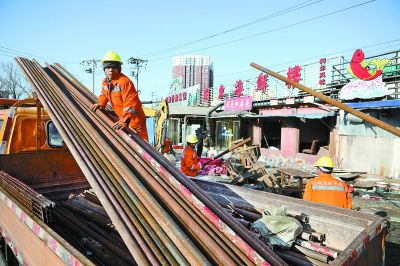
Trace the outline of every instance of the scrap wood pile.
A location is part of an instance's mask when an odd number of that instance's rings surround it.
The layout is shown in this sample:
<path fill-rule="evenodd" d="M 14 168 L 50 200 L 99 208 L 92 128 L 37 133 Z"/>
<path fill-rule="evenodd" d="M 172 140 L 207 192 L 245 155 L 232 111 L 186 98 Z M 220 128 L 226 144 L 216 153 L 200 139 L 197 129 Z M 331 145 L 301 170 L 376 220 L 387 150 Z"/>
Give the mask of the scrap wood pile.
<path fill-rule="evenodd" d="M 109 110 L 92 112 L 89 107 L 97 101 L 94 95 L 60 65 L 48 65 L 44 69 L 39 63 L 23 58 L 17 58 L 17 62 L 63 138 L 70 151 L 116 227 L 133 258 L 136 264 L 141 265 L 179 264 L 184 265 L 207 265 L 211 264 L 238 265 L 260 264 L 265 265 L 285 265 L 284 261 L 278 256 L 264 243 L 257 239 L 227 212 L 152 147 L 130 129 L 113 130 L 112 125 L 119 119 Z"/>
<path fill-rule="evenodd" d="M 260 149 L 259 145 L 254 145 L 246 146 L 246 140 L 240 139 L 232 143 L 232 145 L 235 149 L 231 148 L 231 157 L 226 160 L 225 165 L 227 169 L 227 175 L 232 179 L 230 184 L 239 185 L 243 185 L 250 186 L 255 189 L 277 192 L 282 189 L 281 183 L 278 178 L 276 171 L 267 168 L 266 163 L 258 162 L 258 158 L 260 154 Z"/>

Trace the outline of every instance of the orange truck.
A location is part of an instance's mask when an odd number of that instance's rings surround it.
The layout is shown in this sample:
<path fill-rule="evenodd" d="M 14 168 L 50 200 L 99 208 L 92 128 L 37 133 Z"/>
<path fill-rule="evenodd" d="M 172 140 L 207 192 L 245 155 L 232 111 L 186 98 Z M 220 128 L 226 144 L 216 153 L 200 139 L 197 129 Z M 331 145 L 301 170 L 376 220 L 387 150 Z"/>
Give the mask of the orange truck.
<path fill-rule="evenodd" d="M 77 246 L 77 241 L 64 239 L 53 226 L 51 215 L 47 212 L 57 208 L 58 201 L 65 199 L 72 193 L 79 193 L 90 187 L 55 126 L 38 100 L 30 98 L 23 100 L 0 99 L 0 250 L 1 248 L 0 265 L 5 262 L 9 265 L 77 265 L 111 264 L 104 261 L 94 261 Z M 308 215 L 313 226 L 323 233 L 332 247 L 338 250 L 338 257 L 329 263 L 329 265 L 382 265 L 384 261 L 384 242 L 386 223 L 384 219 L 373 215 L 330 207 L 293 198 L 226 185 L 197 180 L 198 185 L 212 196 L 223 194 L 225 199 L 229 197 L 231 201 L 249 204 L 260 211 L 267 205 L 287 205 L 289 209 Z M 10 177 L 26 191 L 37 196 L 33 200 L 22 197 L 20 191 L 2 179 L 2 177 Z M 50 200 L 42 200 L 48 209 L 38 208 L 35 200 L 40 200 L 44 196 Z M 64 225 L 57 224 L 59 229 Z M 119 265 L 129 265 L 129 259 L 127 263 Z"/>

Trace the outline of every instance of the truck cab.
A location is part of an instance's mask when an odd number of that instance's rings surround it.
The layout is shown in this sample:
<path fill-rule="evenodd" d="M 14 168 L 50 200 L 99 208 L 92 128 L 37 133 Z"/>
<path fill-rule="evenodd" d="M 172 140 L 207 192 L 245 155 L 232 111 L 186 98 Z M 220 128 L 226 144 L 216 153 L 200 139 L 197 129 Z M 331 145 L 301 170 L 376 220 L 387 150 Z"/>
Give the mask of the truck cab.
<path fill-rule="evenodd" d="M 29 98 L 25 100 L 17 101 L 10 99 L 0 99 L 0 106 L 5 109 L 0 110 L 0 135 L 1 141 L 0 150 L 0 154 L 14 154 L 26 152 L 58 150 L 65 150 L 66 148 L 63 141 L 54 124 L 50 119 L 47 113 L 36 99 Z"/>

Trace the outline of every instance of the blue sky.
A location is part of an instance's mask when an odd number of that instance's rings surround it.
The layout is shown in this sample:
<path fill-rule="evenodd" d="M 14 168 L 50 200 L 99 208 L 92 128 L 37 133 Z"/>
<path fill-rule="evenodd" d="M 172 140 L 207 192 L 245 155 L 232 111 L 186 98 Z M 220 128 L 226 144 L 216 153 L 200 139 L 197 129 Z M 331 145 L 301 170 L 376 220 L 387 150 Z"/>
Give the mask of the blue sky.
<path fill-rule="evenodd" d="M 93 0 L 44 1 L 0 0 L 0 20 L 1 24 L 0 47 L 0 61 L 11 62 L 16 54 L 30 58 L 34 58 L 40 62 L 60 63 L 70 71 L 89 88 L 92 89 L 92 76 L 84 71 L 81 61 L 92 59 L 101 59 L 108 50 L 113 50 L 120 54 L 124 61 L 131 57 L 139 57 L 148 60 L 148 66 L 139 74 L 139 86 L 142 91 L 140 100 L 150 100 L 152 96 L 160 98 L 167 96 L 172 78 L 172 57 L 177 55 L 196 54 L 211 57 L 214 64 L 215 78 L 215 86 L 257 76 L 258 72 L 252 69 L 249 64 L 254 62 L 274 70 L 281 70 L 290 65 L 307 63 L 326 55 L 344 55 L 349 59 L 356 48 L 362 48 L 367 56 L 400 48 L 400 1 L 392 0 L 343 0 L 243 1 L 217 1 L 205 0 L 193 2 L 187 1 L 114 1 Z M 101 80 L 104 76 L 101 67 L 97 68 L 95 92 L 98 96 Z M 195 43 L 164 53 L 159 51 L 191 42 Z M 287 13 L 281 11 L 305 5 L 309 6 Z M 285 13 L 269 19 L 261 19 L 279 12 Z M 125 62 L 122 72 L 129 74 L 129 66 Z M 193 42 L 207 37 L 205 41 Z"/>

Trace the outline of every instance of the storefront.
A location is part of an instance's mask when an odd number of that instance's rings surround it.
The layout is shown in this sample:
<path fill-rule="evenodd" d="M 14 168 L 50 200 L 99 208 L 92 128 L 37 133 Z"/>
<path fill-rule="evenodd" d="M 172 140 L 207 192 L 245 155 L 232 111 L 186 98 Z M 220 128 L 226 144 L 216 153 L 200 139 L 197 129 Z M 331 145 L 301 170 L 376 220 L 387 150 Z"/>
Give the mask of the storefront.
<path fill-rule="evenodd" d="M 205 118 L 212 108 L 206 107 L 179 106 L 178 106 L 170 106 L 169 111 L 170 116 L 168 120 L 167 131 L 166 137 L 169 137 L 174 145 L 183 145 L 187 144 L 185 140 L 188 135 L 192 134 L 196 135 L 196 130 L 200 127 L 205 128 Z"/>

